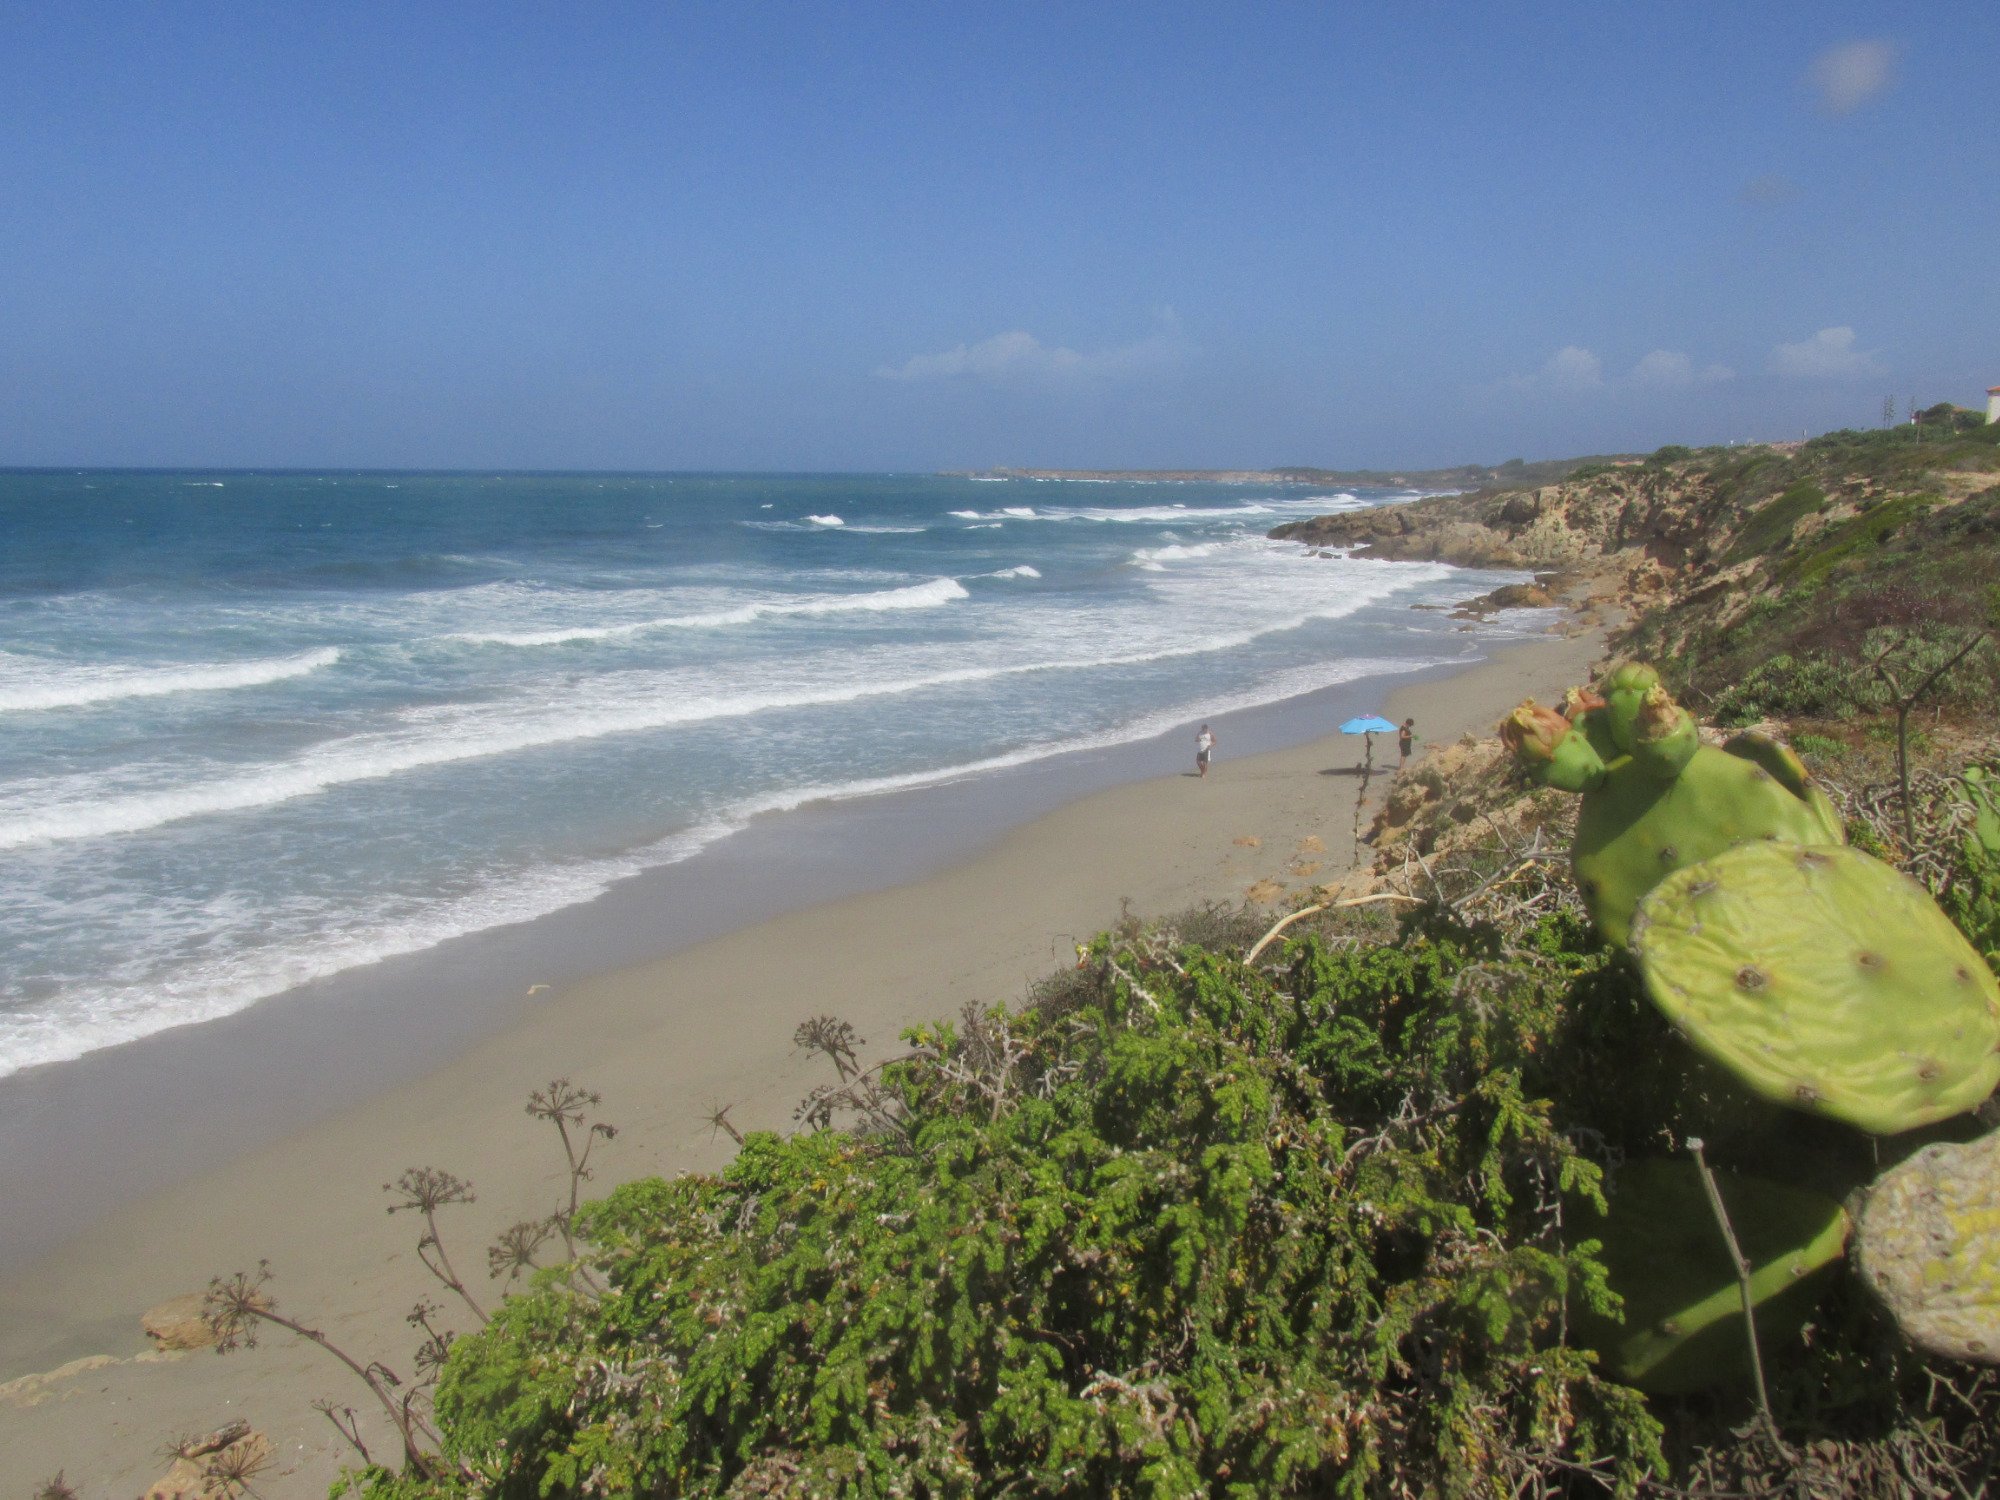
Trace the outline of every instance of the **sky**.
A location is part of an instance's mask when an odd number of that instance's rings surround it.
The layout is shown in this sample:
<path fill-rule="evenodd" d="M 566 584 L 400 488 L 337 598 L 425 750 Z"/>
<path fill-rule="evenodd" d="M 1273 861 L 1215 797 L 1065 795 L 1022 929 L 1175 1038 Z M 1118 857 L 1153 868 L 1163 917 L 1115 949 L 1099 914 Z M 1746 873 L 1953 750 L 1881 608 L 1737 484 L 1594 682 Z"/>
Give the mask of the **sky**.
<path fill-rule="evenodd" d="M 1801 436 L 1948 399 L 1977 407 L 2000 377 L 2000 5 L 1340 3 L 700 3 L 18 3 L 0 0 L 0 465 L 919 471 L 988 467 L 1413 467 Z"/>

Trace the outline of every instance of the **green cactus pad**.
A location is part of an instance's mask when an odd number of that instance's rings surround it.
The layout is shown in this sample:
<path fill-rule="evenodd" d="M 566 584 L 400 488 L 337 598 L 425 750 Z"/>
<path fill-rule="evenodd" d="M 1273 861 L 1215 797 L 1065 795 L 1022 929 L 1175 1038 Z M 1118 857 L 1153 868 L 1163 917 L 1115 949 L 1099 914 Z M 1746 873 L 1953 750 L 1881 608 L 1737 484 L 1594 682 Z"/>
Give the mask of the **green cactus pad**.
<path fill-rule="evenodd" d="M 1634 908 L 1662 877 L 1744 842 L 1775 839 L 1797 844 L 1831 844 L 1841 842 L 1837 821 L 1831 829 L 1814 804 L 1797 796 L 1759 763 L 1703 745 L 1696 748 L 1677 776 L 1666 782 L 1626 758 L 1612 763 L 1602 784 L 1584 797 L 1572 851 L 1573 870 L 1588 910 L 1607 940 L 1616 945 L 1626 941 Z"/>
<path fill-rule="evenodd" d="M 1724 752 L 1758 765 L 1784 788 L 1807 803 L 1825 832 L 1825 837 L 1814 842 L 1845 843 L 1844 823 L 1837 809 L 1819 788 L 1796 753 L 1788 746 L 1765 735 L 1746 732 L 1732 737 L 1722 747 Z"/>
<path fill-rule="evenodd" d="M 1653 1000 L 1691 1041 L 1760 1095 L 1883 1134 L 1897 1133 L 1974 1108 L 2000 1083 L 2000 987 L 1980 957 L 1918 884 L 1856 849 L 1759 843 L 1740 846 L 1666 876 L 1640 904 L 1630 939 Z"/>
<path fill-rule="evenodd" d="M 1908 1339 L 1923 1350 L 1949 1358 L 1991 1364 L 2000 1363 L 2000 1131 L 1966 1144 L 1934 1144 L 1878 1178 L 1861 1208 L 1856 1233 L 1857 1262 L 1864 1280 L 1877 1293 Z"/>
<path fill-rule="evenodd" d="M 1613 1376 L 1650 1393 L 1668 1395 L 1748 1381 L 1749 1367 L 1740 1284 L 1694 1163 L 1685 1160 L 1628 1162 L 1612 1179 L 1608 1217 L 1578 1228 L 1600 1239 L 1609 1285 L 1624 1299 L 1624 1324 L 1591 1318 L 1579 1329 L 1579 1340 L 1596 1348 Z M 1818 1194 L 1756 1178 L 1718 1172 L 1717 1182 L 1737 1240 L 1751 1269 L 1752 1299 L 1760 1345 L 1767 1363 L 1797 1337 L 1822 1287 L 1808 1277 L 1841 1257 L 1848 1222 L 1839 1204 Z"/>

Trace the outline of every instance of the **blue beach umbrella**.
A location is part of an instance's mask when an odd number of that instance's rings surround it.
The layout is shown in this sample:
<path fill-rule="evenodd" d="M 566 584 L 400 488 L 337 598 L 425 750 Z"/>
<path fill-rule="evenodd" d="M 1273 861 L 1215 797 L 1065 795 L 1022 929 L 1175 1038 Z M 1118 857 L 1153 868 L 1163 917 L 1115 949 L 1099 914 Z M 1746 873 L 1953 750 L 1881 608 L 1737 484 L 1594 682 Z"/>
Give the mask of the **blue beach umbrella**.
<path fill-rule="evenodd" d="M 1340 732 L 1347 734 L 1392 733 L 1399 727 L 1378 715 L 1370 715 L 1353 718 L 1340 725 Z"/>

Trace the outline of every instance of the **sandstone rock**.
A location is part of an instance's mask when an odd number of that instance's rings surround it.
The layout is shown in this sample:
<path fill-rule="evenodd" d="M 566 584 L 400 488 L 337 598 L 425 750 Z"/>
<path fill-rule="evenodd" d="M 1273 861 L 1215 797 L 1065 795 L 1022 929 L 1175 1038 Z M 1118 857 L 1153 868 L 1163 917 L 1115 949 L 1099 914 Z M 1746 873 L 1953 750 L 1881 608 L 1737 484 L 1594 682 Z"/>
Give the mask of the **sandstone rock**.
<path fill-rule="evenodd" d="M 2000 1365 L 2000 1131 L 1971 1142 L 1928 1146 L 1882 1176 L 1869 1191 L 1856 1228 L 1856 1257 L 1863 1279 L 1881 1299 L 1907 1338 L 1920 1349 L 1952 1359 Z"/>
<path fill-rule="evenodd" d="M 189 1293 L 169 1300 L 147 1310 L 141 1317 L 142 1328 L 160 1350 L 187 1350 L 213 1347 L 215 1341 L 212 1333 L 202 1316 L 204 1293 Z"/>

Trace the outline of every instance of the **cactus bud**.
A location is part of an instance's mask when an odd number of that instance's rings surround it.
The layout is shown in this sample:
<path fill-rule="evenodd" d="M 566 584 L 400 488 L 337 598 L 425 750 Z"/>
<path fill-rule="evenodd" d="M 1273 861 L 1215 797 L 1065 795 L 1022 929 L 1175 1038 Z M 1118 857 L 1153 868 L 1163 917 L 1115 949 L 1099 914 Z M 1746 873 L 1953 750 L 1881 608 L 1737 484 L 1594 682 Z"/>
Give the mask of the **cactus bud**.
<path fill-rule="evenodd" d="M 1643 694 L 1634 724 L 1631 751 L 1634 761 L 1660 780 L 1670 780 L 1677 776 L 1693 755 L 1700 741 L 1692 717 L 1675 703 L 1664 687 L 1657 682 Z"/>
<path fill-rule="evenodd" d="M 1606 700 L 1588 688 L 1572 687 L 1566 690 L 1562 713 L 1572 724 L 1578 723 L 1586 713 L 1606 707 Z"/>
<path fill-rule="evenodd" d="M 1607 715 L 1610 732 L 1618 748 L 1629 753 L 1635 740 L 1637 720 L 1648 691 L 1659 685 L 1659 674 L 1651 667 L 1642 663 L 1629 662 L 1619 665 L 1603 681 L 1603 695 L 1607 702 Z"/>
<path fill-rule="evenodd" d="M 1499 727 L 1500 738 L 1517 760 L 1539 783 L 1565 791 L 1584 792 L 1602 783 L 1605 772 L 1604 762 L 1583 734 L 1573 733 L 1569 719 L 1528 699 L 1521 704 Z"/>

